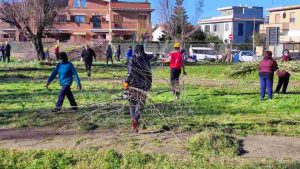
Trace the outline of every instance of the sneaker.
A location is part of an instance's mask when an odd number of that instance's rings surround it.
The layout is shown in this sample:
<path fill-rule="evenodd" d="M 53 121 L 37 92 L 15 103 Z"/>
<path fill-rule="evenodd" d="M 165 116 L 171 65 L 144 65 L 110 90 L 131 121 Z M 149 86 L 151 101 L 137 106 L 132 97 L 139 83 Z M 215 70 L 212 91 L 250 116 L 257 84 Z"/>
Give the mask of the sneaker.
<path fill-rule="evenodd" d="M 77 106 L 73 106 L 71 109 L 75 111 L 79 110 L 78 109 L 78 107 Z"/>
<path fill-rule="evenodd" d="M 138 124 L 136 120 L 134 118 L 132 121 L 132 127 L 133 133 L 138 133 Z"/>
<path fill-rule="evenodd" d="M 61 108 L 56 108 L 52 111 L 57 112 L 61 111 Z"/>

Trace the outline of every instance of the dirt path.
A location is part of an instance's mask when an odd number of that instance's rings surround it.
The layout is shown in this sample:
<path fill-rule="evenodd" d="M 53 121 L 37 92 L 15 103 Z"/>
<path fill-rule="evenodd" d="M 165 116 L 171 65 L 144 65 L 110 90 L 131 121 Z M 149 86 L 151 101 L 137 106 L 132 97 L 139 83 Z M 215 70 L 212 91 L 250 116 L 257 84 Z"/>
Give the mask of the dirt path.
<path fill-rule="evenodd" d="M 103 129 L 91 132 L 77 132 L 73 130 L 69 130 L 58 133 L 58 130 L 50 128 L 45 129 L 31 128 L 25 128 L 23 129 L 0 129 L 0 148 L 28 150 L 68 149 L 78 149 L 91 147 L 101 149 L 114 149 L 120 152 L 127 152 L 134 149 L 149 153 L 164 153 L 176 155 L 186 155 L 188 152 L 185 147 L 187 139 L 190 135 L 186 133 L 158 132 L 156 133 L 143 131 L 139 134 L 132 134 L 131 131 L 127 131 L 120 129 Z M 249 136 L 244 139 L 244 145 L 243 149 L 247 152 L 242 157 L 251 159 L 262 158 L 269 158 L 279 160 L 284 160 L 288 159 L 300 161 L 300 138 L 295 137 L 273 136 L 267 136 L 258 135 L 254 136 Z"/>
<path fill-rule="evenodd" d="M 131 131 L 125 131 L 118 129 L 108 130 L 99 130 L 92 132 L 76 132 L 71 130 L 58 133 L 57 130 L 49 128 L 49 129 L 26 128 L 24 129 L 0 129 L 0 148 L 19 149 L 28 150 L 32 149 L 37 150 L 58 149 L 62 148 L 71 149 L 77 149 L 91 147 L 95 147 L 101 149 L 108 149 L 112 148 L 120 152 L 125 152 L 134 149 L 141 150 L 145 152 L 149 152 L 175 154 L 186 154 L 185 144 L 188 134 L 176 133 L 176 136 L 171 132 L 156 133 L 143 131 L 139 134 L 132 134 Z"/>
<path fill-rule="evenodd" d="M 255 136 L 249 136 L 245 138 L 244 143 L 244 150 L 248 152 L 242 156 L 248 158 L 270 158 L 278 160 L 290 159 L 300 161 L 300 138 L 293 137 L 275 136 L 267 136 L 257 135 Z"/>

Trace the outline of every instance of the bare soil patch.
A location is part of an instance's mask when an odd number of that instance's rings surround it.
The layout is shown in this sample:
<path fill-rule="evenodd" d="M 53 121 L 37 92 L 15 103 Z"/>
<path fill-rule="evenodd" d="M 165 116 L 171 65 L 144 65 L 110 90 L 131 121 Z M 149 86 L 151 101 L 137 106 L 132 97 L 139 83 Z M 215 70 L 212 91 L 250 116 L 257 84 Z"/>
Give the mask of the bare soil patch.
<path fill-rule="evenodd" d="M 244 139 L 244 149 L 247 153 L 244 154 L 243 157 L 250 158 L 269 158 L 279 160 L 295 160 L 300 161 L 300 138 L 296 137 L 274 136 L 269 136 L 258 135 L 254 136 L 249 136 Z"/>

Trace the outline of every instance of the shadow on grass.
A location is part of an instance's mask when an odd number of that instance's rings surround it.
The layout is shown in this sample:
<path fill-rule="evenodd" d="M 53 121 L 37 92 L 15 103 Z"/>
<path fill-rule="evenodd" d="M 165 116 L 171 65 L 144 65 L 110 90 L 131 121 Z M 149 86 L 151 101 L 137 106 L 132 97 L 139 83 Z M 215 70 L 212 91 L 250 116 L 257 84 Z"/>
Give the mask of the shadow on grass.
<path fill-rule="evenodd" d="M 51 71 L 55 68 L 9 68 L 7 69 L 0 69 L 0 72 L 21 72 L 36 71 Z"/>

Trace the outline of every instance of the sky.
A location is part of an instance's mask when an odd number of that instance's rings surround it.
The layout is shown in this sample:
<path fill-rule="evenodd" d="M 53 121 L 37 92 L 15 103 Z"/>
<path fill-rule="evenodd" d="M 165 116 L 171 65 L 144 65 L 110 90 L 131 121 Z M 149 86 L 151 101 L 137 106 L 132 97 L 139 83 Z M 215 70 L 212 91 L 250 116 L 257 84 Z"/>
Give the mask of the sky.
<path fill-rule="evenodd" d="M 250 6 L 260 6 L 265 8 L 265 9 L 273 7 L 276 7 L 290 5 L 295 5 L 299 4 L 300 6 L 300 0 L 204 0 L 204 6 L 202 16 L 201 14 L 200 19 L 219 15 L 217 8 L 229 6 L 247 5 Z M 184 4 L 187 11 L 190 16 L 194 16 L 193 13 L 195 7 L 193 7 L 193 2 L 197 1 L 195 0 L 185 0 Z M 157 10 L 152 14 L 152 24 L 154 25 L 159 22 L 159 18 Z M 150 0 L 148 1 L 152 3 L 152 8 L 157 9 L 159 6 L 158 0 Z M 195 19 L 191 19 L 191 22 L 195 22 Z M 266 10 L 265 12 L 265 16 L 267 14 Z M 192 17 L 190 18 L 194 18 L 196 17 Z"/>

